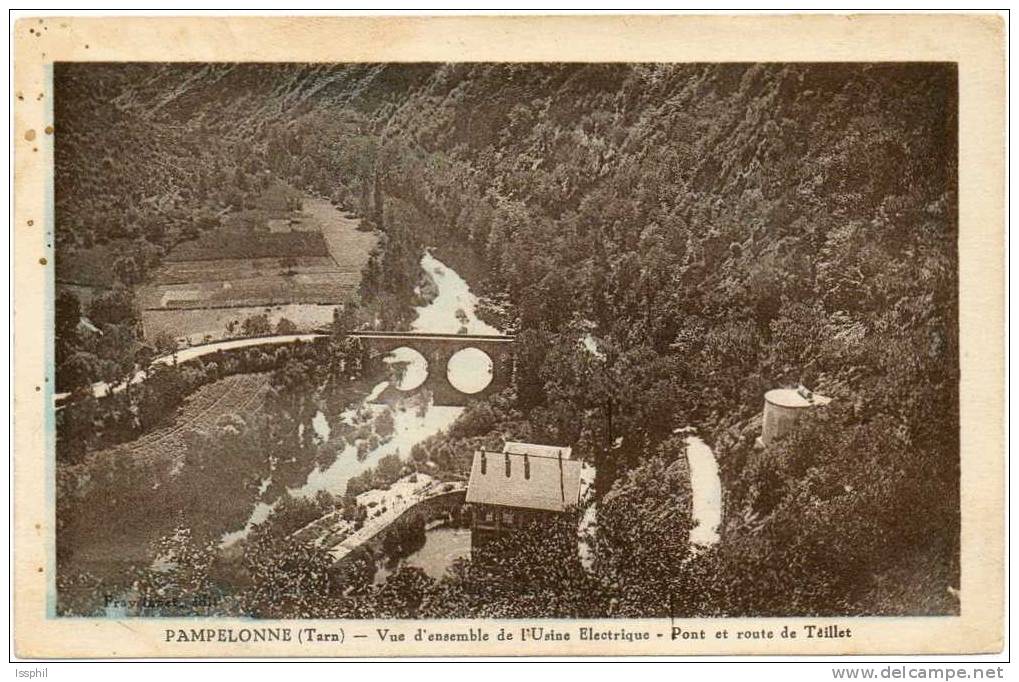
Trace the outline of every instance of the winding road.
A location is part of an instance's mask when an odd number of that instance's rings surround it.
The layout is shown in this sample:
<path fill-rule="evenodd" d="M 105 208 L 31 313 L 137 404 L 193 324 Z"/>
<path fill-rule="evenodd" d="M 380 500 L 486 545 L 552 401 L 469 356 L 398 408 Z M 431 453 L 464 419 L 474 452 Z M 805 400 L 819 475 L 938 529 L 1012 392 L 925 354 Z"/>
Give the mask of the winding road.
<path fill-rule="evenodd" d="M 315 333 L 306 333 L 235 339 L 191 346 L 163 356 L 157 357 L 150 363 L 150 367 L 160 364 L 168 366 L 185 362 L 207 355 L 222 351 L 249 347 L 311 341 L 326 335 Z M 130 380 L 116 384 L 112 387 L 106 382 L 97 382 L 92 385 L 92 394 L 98 398 L 122 391 L 128 384 L 133 385 L 140 383 L 147 377 L 147 370 L 138 370 Z M 58 403 L 68 398 L 70 393 L 54 394 L 54 401 Z"/>

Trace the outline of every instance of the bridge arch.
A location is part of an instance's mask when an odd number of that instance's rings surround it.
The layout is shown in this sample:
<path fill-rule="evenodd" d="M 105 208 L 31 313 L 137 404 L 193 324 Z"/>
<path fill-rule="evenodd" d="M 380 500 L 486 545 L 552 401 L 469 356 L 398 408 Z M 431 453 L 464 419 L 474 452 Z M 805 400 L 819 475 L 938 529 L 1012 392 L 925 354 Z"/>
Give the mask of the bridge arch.
<path fill-rule="evenodd" d="M 494 360 L 483 350 L 473 346 L 469 346 L 458 350 L 450 356 L 446 366 L 447 379 L 454 388 L 469 395 L 473 395 L 482 391 L 490 385 L 493 380 L 495 371 Z"/>
<path fill-rule="evenodd" d="M 411 391 L 431 390 L 435 405 L 465 406 L 469 401 L 501 391 L 511 383 L 513 368 L 513 336 L 498 335 L 424 334 L 420 333 L 363 331 L 349 333 L 350 338 L 358 338 L 377 353 L 386 354 L 402 347 L 409 348 L 423 356 L 427 363 L 427 376 L 421 384 Z M 456 367 L 462 363 L 455 358 L 474 358 L 473 373 L 490 371 L 490 376 L 472 376 L 471 362 L 467 362 L 467 377 Z M 460 375 L 455 383 L 451 377 L 451 361 L 454 373 Z M 489 363 L 481 361 L 478 351 Z"/>
<path fill-rule="evenodd" d="M 404 345 L 396 348 L 389 352 L 389 356 L 386 360 L 387 364 L 400 366 L 399 373 L 399 379 L 393 386 L 401 392 L 407 393 L 418 390 L 428 379 L 429 365 L 427 358 L 418 351 L 409 346 Z"/>

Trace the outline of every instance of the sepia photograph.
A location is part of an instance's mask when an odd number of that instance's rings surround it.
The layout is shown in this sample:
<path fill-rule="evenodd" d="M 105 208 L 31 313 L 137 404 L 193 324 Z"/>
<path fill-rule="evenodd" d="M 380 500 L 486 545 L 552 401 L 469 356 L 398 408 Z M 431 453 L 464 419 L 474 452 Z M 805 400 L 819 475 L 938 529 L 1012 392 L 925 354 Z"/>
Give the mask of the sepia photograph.
<path fill-rule="evenodd" d="M 58 64 L 54 66 L 57 605 L 58 615 L 236 615 L 277 618 L 566 617 L 941 615 L 958 613 L 959 515 L 956 69 L 952 64 Z"/>
<path fill-rule="evenodd" d="M 1000 288 L 993 269 L 978 273 L 960 251 L 995 224 L 963 220 L 961 62 L 941 59 L 734 59 L 477 58 L 477 52 L 366 59 L 198 58 L 104 57 L 98 38 L 76 37 L 78 58 L 52 58 L 43 88 L 15 90 L 15 105 L 42 107 L 44 124 L 14 133 L 24 159 L 44 160 L 46 213 L 18 215 L 18 226 L 46 241 L 36 302 L 40 376 L 25 379 L 42 450 L 16 453 L 16 463 L 32 460 L 33 512 L 22 516 L 32 547 L 33 617 L 55 624 L 116 622 L 169 655 L 209 645 L 321 647 L 301 655 L 359 655 L 358 641 L 398 656 L 403 641 L 443 642 L 468 655 L 474 643 L 535 655 L 616 647 L 617 652 L 762 651 L 774 637 L 816 652 L 986 647 L 916 634 L 895 642 L 865 627 L 957 628 L 963 615 L 986 617 L 982 599 L 1000 599 L 1001 566 L 965 563 L 982 541 L 996 548 L 1000 448 L 979 452 L 968 435 L 981 411 L 993 436 L 1002 397 L 993 381 L 983 398 L 963 346 L 979 327 L 981 309 L 964 310 L 969 277 Z M 43 20 L 21 24 L 29 44 L 61 29 Z M 973 497 L 983 492 L 988 532 L 973 528 Z M 984 337 L 994 342 L 995 309 L 986 307 Z"/>

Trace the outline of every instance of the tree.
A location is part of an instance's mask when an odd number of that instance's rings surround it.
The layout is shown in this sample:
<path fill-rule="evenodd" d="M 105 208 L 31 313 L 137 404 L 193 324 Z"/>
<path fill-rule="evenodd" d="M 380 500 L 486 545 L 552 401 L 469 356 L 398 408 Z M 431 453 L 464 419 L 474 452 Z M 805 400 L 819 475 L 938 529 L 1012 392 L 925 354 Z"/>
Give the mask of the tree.
<path fill-rule="evenodd" d="M 330 597 L 335 597 L 336 587 L 331 570 L 333 559 L 325 550 L 288 538 L 277 538 L 269 534 L 253 531 L 246 541 L 244 551 L 244 564 L 252 583 L 240 596 L 241 611 L 247 615 L 262 618 L 313 618 L 329 613 Z"/>
<path fill-rule="evenodd" d="M 134 256 L 123 256 L 114 260 L 113 270 L 118 280 L 126 287 L 132 287 L 141 282 L 144 272 Z"/>
<path fill-rule="evenodd" d="M 398 570 L 387 578 L 370 600 L 372 615 L 376 618 L 395 618 L 410 619 L 421 618 L 429 609 L 429 600 L 435 589 L 435 582 L 421 568 L 410 566 L 401 566 Z"/>
<path fill-rule="evenodd" d="M 506 438 L 566 443 L 597 462 L 606 542 L 593 591 L 605 613 L 663 614 L 662 593 L 689 614 L 953 613 L 944 588 L 958 581 L 959 413 L 957 75 L 941 64 L 647 64 L 463 65 L 407 66 L 384 104 L 365 91 L 311 102 L 322 106 L 286 107 L 260 147 L 210 133 L 206 178 L 176 178 L 178 136 L 142 141 L 95 96 L 124 81 L 70 70 L 69 92 L 89 90 L 75 116 L 91 134 L 67 137 L 69 158 L 57 198 L 59 258 L 128 233 L 148 214 L 165 220 L 169 239 L 197 234 L 189 216 L 162 209 L 205 183 L 240 208 L 254 183 L 236 173 L 268 166 L 286 182 L 357 202 L 364 224 L 382 230 L 362 277 L 361 312 L 338 311 L 327 355 L 282 378 L 268 404 L 264 443 L 201 444 L 242 465 L 244 448 L 279 456 L 273 484 L 303 481 L 319 450 L 295 436 L 324 385 L 329 400 L 348 405 L 349 380 L 376 369 L 368 352 L 343 335 L 363 323 L 395 327 L 413 319 L 423 246 L 439 247 L 479 295 L 500 301 L 506 330 L 516 334 L 514 384 L 505 394 L 479 400 L 446 434 L 416 446 L 413 459 L 463 477 L 473 447 L 499 447 Z M 684 495 L 671 482 L 682 445 L 670 432 L 690 423 L 713 442 L 726 492 L 725 542 L 712 550 L 682 551 Z M 569 611 L 551 587 L 513 594 L 509 566 L 482 570 L 473 559 L 469 582 L 442 581 L 437 600 L 410 575 L 407 589 L 417 610 L 525 614 Z M 837 399 L 817 421 L 763 452 L 753 449 L 764 391 L 799 379 Z M 59 445 L 93 430 L 91 417 L 110 432 L 130 420 L 134 403 L 121 395 L 89 414 L 66 412 Z M 107 193 L 66 174 L 91 162 L 118 192 Z M 260 369 L 280 368 L 293 358 L 284 350 L 249 355 Z M 119 155 L 150 146 L 168 163 L 118 163 Z M 93 342 L 67 331 L 56 353 L 64 361 Z M 202 115 L 212 102 L 196 104 L 197 128 L 218 118 Z M 351 492 L 376 484 L 370 475 L 350 479 Z M 577 345 L 589 334 L 603 359 Z M 220 492 L 189 479 L 206 498 Z M 255 129 L 239 104 L 238 125 Z M 369 599 L 337 608 L 373 609 Z M 292 96 L 285 89 L 264 94 L 270 100 Z M 491 601 L 474 600 L 475 584 Z M 836 576 L 824 557 L 845 570 Z"/>
<path fill-rule="evenodd" d="M 403 471 L 403 463 L 399 456 L 392 454 L 382 456 L 376 467 L 376 480 L 391 483 L 399 478 Z"/>
<path fill-rule="evenodd" d="M 421 514 L 413 513 L 401 517 L 386 530 L 382 545 L 383 552 L 391 562 L 409 555 L 423 546 L 425 542 L 425 519 Z"/>
<path fill-rule="evenodd" d="M 285 317 L 281 317 L 278 322 L 276 328 L 276 334 L 283 335 L 295 334 L 298 330 L 297 325 Z"/>
<path fill-rule="evenodd" d="M 689 534 L 692 527 L 689 473 L 681 442 L 675 442 L 667 454 L 649 459 L 620 478 L 599 503 L 594 569 L 604 582 L 613 586 L 609 616 L 667 616 L 671 595 L 684 592 L 682 581 L 684 566 L 690 557 Z"/>
<path fill-rule="evenodd" d="M 144 605 L 142 614 L 162 617 L 212 615 L 220 598 L 211 577 L 211 571 L 217 552 L 214 543 L 200 543 L 193 538 L 190 528 L 179 524 L 172 532 L 159 538 L 152 546 L 152 562 L 139 582 L 138 591 Z"/>
<path fill-rule="evenodd" d="M 242 167 L 238 165 L 235 169 L 234 178 L 234 184 L 239 191 L 243 192 L 247 192 L 249 185 L 246 175 Z"/>
<path fill-rule="evenodd" d="M 382 189 L 382 177 L 383 173 L 376 169 L 373 182 L 373 221 L 377 228 L 381 230 L 385 229 L 384 217 L 385 213 L 384 206 L 384 193 Z"/>
<path fill-rule="evenodd" d="M 274 371 L 270 379 L 271 395 L 272 401 L 291 417 L 295 423 L 302 423 L 311 418 L 317 408 L 314 401 L 315 387 L 312 365 L 298 360 L 289 360 L 278 369 Z"/>
<path fill-rule="evenodd" d="M 80 342 L 77 329 L 81 318 L 81 308 L 78 298 L 70 291 L 61 288 L 56 298 L 54 309 L 54 325 L 55 363 L 58 368 L 77 350 Z"/>
<path fill-rule="evenodd" d="M 57 390 L 75 393 L 88 392 L 92 384 L 98 380 L 101 371 L 100 360 L 95 354 L 84 351 L 77 351 L 57 367 Z"/>
<path fill-rule="evenodd" d="M 438 585 L 436 593 L 428 602 L 427 613 L 429 617 L 487 618 L 573 618 L 596 617 L 606 611 L 605 592 L 599 582 L 586 571 L 580 562 L 577 543 L 578 514 L 572 511 L 535 522 L 473 550 L 470 558 L 457 561 Z"/>
<path fill-rule="evenodd" d="M 272 328 L 267 316 L 264 313 L 247 317 L 244 321 L 242 327 L 243 334 L 250 337 L 255 336 L 266 336 L 272 333 Z"/>
<path fill-rule="evenodd" d="M 262 531 L 280 539 L 284 539 L 324 515 L 327 510 L 316 500 L 312 500 L 302 497 L 295 497 L 285 492 L 278 500 L 269 518 L 261 525 Z"/>
<path fill-rule="evenodd" d="M 125 390 L 130 391 L 130 383 L 134 377 L 136 368 L 135 353 L 138 347 L 138 342 L 130 325 L 126 324 L 104 324 L 98 346 L 98 356 L 104 363 L 104 380 L 112 386 L 125 382 Z"/>
<path fill-rule="evenodd" d="M 101 327 L 108 324 L 115 325 L 129 324 L 133 326 L 139 317 L 133 293 L 129 289 L 122 287 L 116 287 L 105 292 L 93 300 L 89 308 L 89 317 L 96 325 Z"/>
<path fill-rule="evenodd" d="M 177 341 L 170 332 L 163 330 L 156 335 L 153 341 L 157 354 L 164 357 L 172 354 L 172 362 L 175 367 L 177 364 L 177 357 L 178 345 Z"/>
<path fill-rule="evenodd" d="M 333 335 L 337 337 L 342 337 L 356 328 L 357 321 L 359 310 L 357 303 L 353 301 L 349 301 L 333 309 Z"/>
<path fill-rule="evenodd" d="M 148 429 L 170 420 L 189 392 L 189 387 L 182 372 L 175 366 L 154 365 L 145 381 L 139 388 L 137 402 L 139 419 L 143 427 Z"/>
<path fill-rule="evenodd" d="M 166 228 L 161 219 L 154 217 L 150 217 L 142 222 L 142 233 L 145 239 L 150 243 L 156 245 L 162 245 L 166 237 Z"/>
<path fill-rule="evenodd" d="M 877 416 L 863 423 L 855 423 L 852 404 L 834 403 L 802 419 L 788 436 L 749 456 L 744 471 L 746 493 L 740 497 L 740 514 L 752 520 L 753 532 L 740 526 L 719 549 L 713 570 L 724 587 L 726 609 L 737 615 L 831 615 L 849 613 L 942 613 L 956 610 L 944 585 L 957 583 L 955 569 L 914 572 L 911 582 L 927 582 L 927 588 L 909 596 L 913 601 L 885 601 L 886 588 L 879 577 L 895 574 L 902 554 L 933 557 L 957 542 L 953 522 L 955 503 L 944 504 L 958 493 L 954 476 L 932 451 L 920 456 L 910 450 L 906 434 L 888 416 Z"/>
<path fill-rule="evenodd" d="M 387 439 L 395 433 L 395 421 L 392 412 L 386 410 L 377 416 L 373 423 L 373 428 L 380 438 Z"/>

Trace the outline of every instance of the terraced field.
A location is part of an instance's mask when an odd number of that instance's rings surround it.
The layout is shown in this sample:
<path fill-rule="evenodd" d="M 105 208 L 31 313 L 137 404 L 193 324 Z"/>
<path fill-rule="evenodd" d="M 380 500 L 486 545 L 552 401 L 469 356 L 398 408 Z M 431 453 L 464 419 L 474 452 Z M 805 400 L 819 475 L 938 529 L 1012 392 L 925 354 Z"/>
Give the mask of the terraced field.
<path fill-rule="evenodd" d="M 203 233 L 198 239 L 183 242 L 175 247 L 165 258 L 165 262 L 190 262 L 208 260 L 231 259 L 235 260 L 267 258 L 297 258 L 323 256 L 327 253 L 326 243 L 321 233 L 317 231 L 260 232 L 222 228 Z"/>
<path fill-rule="evenodd" d="M 74 495 L 90 496 L 89 487 L 96 486 L 114 496 L 122 494 L 134 500 L 129 511 L 105 508 L 104 504 L 91 504 L 83 499 L 76 502 L 76 511 L 58 533 L 58 540 L 65 563 L 64 570 L 120 580 L 150 560 L 152 543 L 170 531 L 179 520 L 179 513 L 187 513 L 189 522 L 207 528 L 212 526 L 214 535 L 225 532 L 216 525 L 240 506 L 242 514 L 249 513 L 243 491 L 239 495 L 237 481 L 209 480 L 203 484 L 223 495 L 222 499 L 211 499 L 196 509 L 194 499 L 189 502 L 182 499 L 181 479 L 186 487 L 207 474 L 200 470 L 185 471 L 186 436 L 193 431 L 214 428 L 223 415 L 236 414 L 246 419 L 261 411 L 268 387 L 269 373 L 234 375 L 204 386 L 189 397 L 177 413 L 173 422 L 130 443 L 96 454 L 95 460 L 72 467 L 70 475 L 79 477 L 80 483 Z M 189 504 L 187 512 L 177 512 L 179 506 Z M 142 465 L 119 468 L 115 462 L 125 465 Z"/>
<path fill-rule="evenodd" d="M 186 337 L 192 345 L 236 337 L 238 333 L 230 334 L 226 331 L 232 321 L 237 329 L 247 317 L 264 314 L 274 329 L 281 318 L 285 318 L 294 323 L 300 331 L 310 331 L 328 324 L 332 321 L 335 305 L 299 304 L 196 309 L 187 308 L 169 310 L 149 309 L 141 311 L 146 338 L 156 338 L 162 331 L 177 338 Z"/>
<path fill-rule="evenodd" d="M 234 375 L 204 386 L 189 397 L 179 412 L 173 424 L 147 434 L 130 444 L 130 452 L 137 457 L 153 458 L 176 465 L 181 462 L 186 452 L 185 435 L 188 431 L 207 429 L 215 426 L 224 415 L 234 414 L 247 417 L 260 411 L 268 388 L 268 373 Z"/>
<path fill-rule="evenodd" d="M 286 218 L 272 218 L 269 225 L 256 229 L 219 228 L 202 235 L 199 239 L 179 244 L 138 290 L 145 337 L 151 341 L 166 332 L 182 343 L 194 344 L 236 337 L 244 318 L 265 313 L 273 326 L 283 317 L 294 323 L 299 331 L 310 331 L 331 321 L 334 308 L 357 294 L 363 268 L 377 239 L 375 234 L 359 230 L 359 221 L 322 198 L 304 195 L 302 211 L 285 213 Z"/>
<path fill-rule="evenodd" d="M 192 280 L 174 284 L 157 284 L 146 287 L 142 297 L 144 309 L 194 309 L 289 304 L 294 303 L 317 304 L 337 304 L 356 290 L 360 279 L 359 273 L 340 273 L 330 259 L 322 258 L 320 263 L 313 266 L 295 268 L 293 274 L 284 274 L 284 270 L 275 262 L 273 267 L 260 270 L 251 269 L 246 275 L 230 276 L 227 270 L 210 266 L 206 272 Z M 204 261 L 203 263 L 216 263 L 219 261 Z"/>
<path fill-rule="evenodd" d="M 152 284 L 165 286 L 186 284 L 194 282 L 217 282 L 278 275 L 287 268 L 281 264 L 281 256 L 264 258 L 240 259 L 225 258 L 190 261 L 177 261 L 164 263 L 150 278 Z M 337 271 L 336 263 L 328 255 L 295 258 L 287 263 L 295 272 L 308 273 L 333 273 Z"/>

